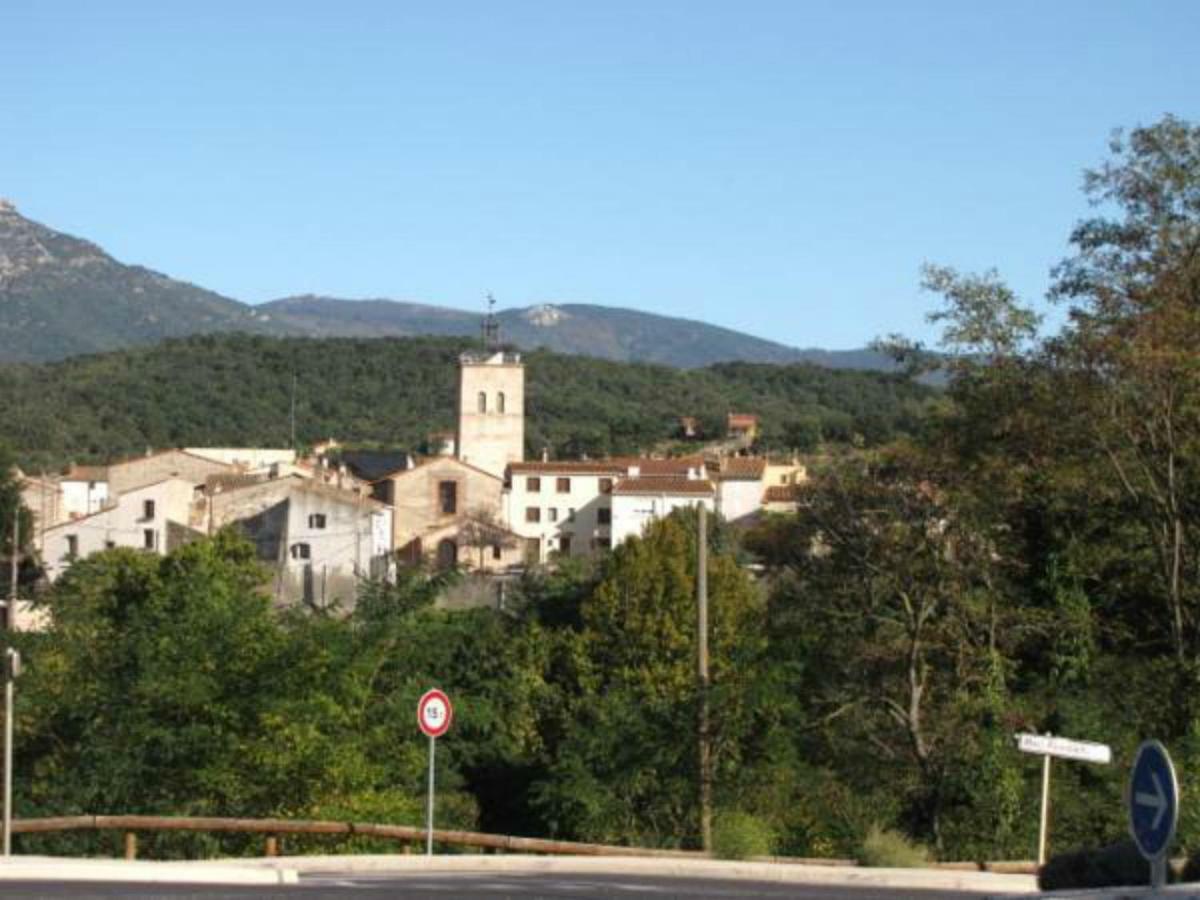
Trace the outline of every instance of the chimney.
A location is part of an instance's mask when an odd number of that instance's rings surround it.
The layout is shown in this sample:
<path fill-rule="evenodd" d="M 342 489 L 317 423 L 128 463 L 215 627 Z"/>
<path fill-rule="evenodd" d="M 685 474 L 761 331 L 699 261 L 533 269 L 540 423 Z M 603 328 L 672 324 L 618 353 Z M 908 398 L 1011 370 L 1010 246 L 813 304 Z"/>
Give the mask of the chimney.
<path fill-rule="evenodd" d="M 549 462 L 549 446 L 544 446 L 542 450 L 542 462 Z"/>

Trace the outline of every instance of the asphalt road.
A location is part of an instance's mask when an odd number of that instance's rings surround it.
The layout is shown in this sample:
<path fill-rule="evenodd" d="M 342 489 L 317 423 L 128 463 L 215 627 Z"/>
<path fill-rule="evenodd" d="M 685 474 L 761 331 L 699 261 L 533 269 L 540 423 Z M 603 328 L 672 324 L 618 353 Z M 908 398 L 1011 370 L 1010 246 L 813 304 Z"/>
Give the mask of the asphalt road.
<path fill-rule="evenodd" d="M 407 898 L 469 898 L 473 900 L 501 900 L 508 897 L 583 900 L 587 898 L 700 898 L 704 900 L 723 900 L 737 898 L 796 898 L 800 900 L 896 900 L 907 897 L 922 900 L 950 900 L 954 898 L 981 898 L 986 894 L 898 889 L 830 887 L 769 882 L 649 877 L 633 875 L 495 874 L 432 874 L 415 875 L 330 873 L 302 875 L 299 885 L 275 887 L 239 887 L 41 881 L 37 882 L 5 881 L 0 887 L 3 898 L 104 898 L 135 897 L 258 900 L 277 897 L 287 900 L 314 900 L 318 897 L 350 898 L 367 895 Z"/>

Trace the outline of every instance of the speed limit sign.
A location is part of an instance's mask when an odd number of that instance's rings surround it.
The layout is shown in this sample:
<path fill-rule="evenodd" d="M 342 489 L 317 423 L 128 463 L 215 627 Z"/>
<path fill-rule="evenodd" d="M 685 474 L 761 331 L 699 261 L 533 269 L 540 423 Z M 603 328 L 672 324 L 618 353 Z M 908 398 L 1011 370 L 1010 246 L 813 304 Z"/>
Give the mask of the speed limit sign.
<path fill-rule="evenodd" d="M 439 738 L 449 729 L 453 716 L 453 710 L 448 696 L 439 689 L 431 689 L 420 697 L 417 709 L 417 719 L 421 731 L 430 738 Z"/>

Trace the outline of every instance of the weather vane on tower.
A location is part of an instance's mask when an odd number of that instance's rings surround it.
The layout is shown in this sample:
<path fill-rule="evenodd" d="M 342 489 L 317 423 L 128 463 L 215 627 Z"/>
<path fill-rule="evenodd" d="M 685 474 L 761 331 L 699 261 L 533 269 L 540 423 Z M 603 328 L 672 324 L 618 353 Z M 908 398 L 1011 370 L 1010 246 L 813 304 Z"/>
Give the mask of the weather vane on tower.
<path fill-rule="evenodd" d="M 491 292 L 486 295 L 488 310 L 482 325 L 482 333 L 484 348 L 488 351 L 494 351 L 499 346 L 499 324 L 494 315 L 495 299 Z"/>

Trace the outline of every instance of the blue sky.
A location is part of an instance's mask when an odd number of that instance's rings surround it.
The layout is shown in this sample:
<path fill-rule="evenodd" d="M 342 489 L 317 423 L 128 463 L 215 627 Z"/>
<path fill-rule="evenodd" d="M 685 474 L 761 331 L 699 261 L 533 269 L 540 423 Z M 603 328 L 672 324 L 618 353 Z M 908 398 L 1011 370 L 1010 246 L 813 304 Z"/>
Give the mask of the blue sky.
<path fill-rule="evenodd" d="M 0 189 L 26 216 L 97 242 L 114 255 L 253 303 L 307 291 L 341 297 L 389 297 L 480 310 L 488 290 L 506 307 L 544 302 L 591 302 L 700 319 L 799 346 L 854 347 L 890 331 L 928 337 L 917 269 L 926 259 L 970 270 L 995 266 L 1026 299 L 1041 305 L 1050 266 L 1065 254 L 1070 226 L 1088 210 L 1079 190 L 1083 168 L 1103 160 L 1112 128 L 1153 122 L 1166 112 L 1200 119 L 1200 3 L 1193 2 L 652 2 L 272 2 L 5 2 L 0 9 Z"/>

